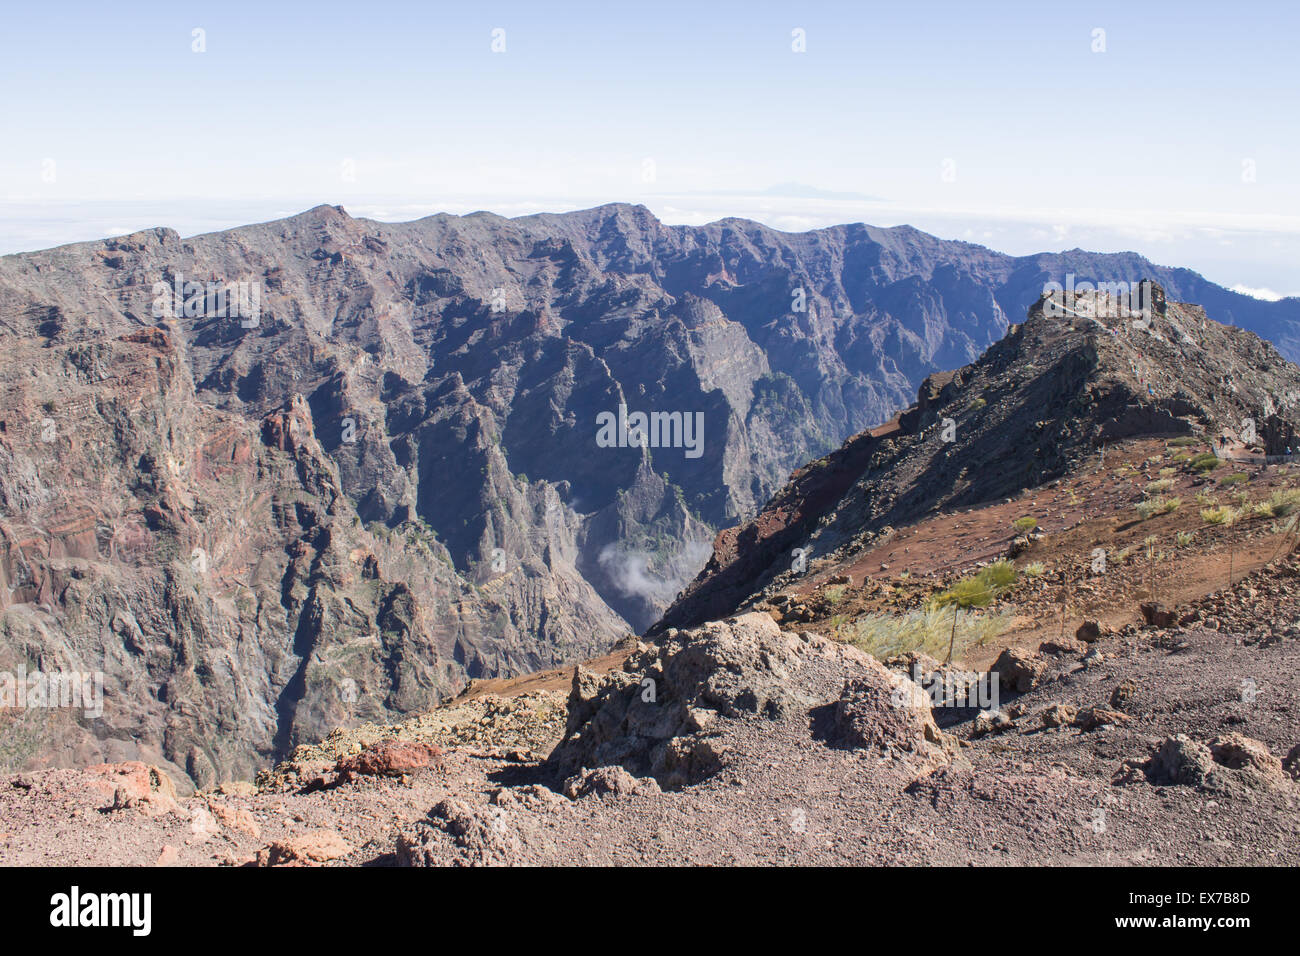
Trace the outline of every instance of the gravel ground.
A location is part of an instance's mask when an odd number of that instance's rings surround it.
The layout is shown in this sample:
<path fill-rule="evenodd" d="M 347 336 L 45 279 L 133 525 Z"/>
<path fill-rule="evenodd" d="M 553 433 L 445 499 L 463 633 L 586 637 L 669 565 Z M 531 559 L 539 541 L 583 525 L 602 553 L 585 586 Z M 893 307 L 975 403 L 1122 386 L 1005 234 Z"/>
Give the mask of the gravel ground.
<path fill-rule="evenodd" d="M 1199 627 L 1130 629 L 1071 652 L 1041 656 L 1046 671 L 1031 691 L 1002 695 L 1002 710 L 1014 718 L 1009 730 L 979 734 L 969 711 L 934 710 L 939 724 L 962 742 L 956 762 L 939 768 L 833 742 L 822 732 L 827 702 L 778 717 L 721 718 L 713 728 L 728 754 L 720 772 L 673 792 L 612 767 L 566 782 L 567 773 L 537 758 L 562 731 L 563 697 L 551 691 L 522 700 L 481 697 L 392 728 L 365 728 L 295 755 L 295 761 L 261 777 L 261 790 L 247 784 L 183 799 L 122 769 L 54 770 L 15 775 L 0 783 L 0 863 L 9 864 L 248 865 L 275 860 L 324 865 L 463 864 L 567 865 L 814 864 L 1000 865 L 1015 864 L 1300 864 L 1300 785 L 1278 765 L 1264 774 L 1217 764 L 1214 782 L 1203 786 L 1153 784 L 1141 767 L 1168 736 L 1183 734 L 1200 743 L 1233 733 L 1262 742 L 1280 760 L 1300 741 L 1300 642 L 1285 636 L 1236 635 Z M 393 776 L 338 777 L 330 767 L 342 757 L 371 752 L 380 739 L 435 742 L 443 749 L 426 767 L 394 765 Z M 1097 730 L 1044 726 L 1043 713 L 1053 705 L 1113 707 L 1121 714 Z M 1291 582 L 1289 567 L 1238 586 L 1266 594 L 1273 579 Z"/>

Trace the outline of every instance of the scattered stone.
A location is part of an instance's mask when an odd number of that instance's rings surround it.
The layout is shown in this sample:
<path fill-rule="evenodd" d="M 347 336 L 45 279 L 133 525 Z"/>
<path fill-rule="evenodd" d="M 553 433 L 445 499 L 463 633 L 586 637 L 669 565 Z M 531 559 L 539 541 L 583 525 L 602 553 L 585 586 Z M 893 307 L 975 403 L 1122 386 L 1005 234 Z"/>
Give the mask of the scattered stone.
<path fill-rule="evenodd" d="M 1075 632 L 1076 639 L 1082 642 L 1091 644 L 1100 640 L 1103 632 L 1099 622 L 1090 620 L 1085 620 Z"/>
<path fill-rule="evenodd" d="M 661 792 L 659 785 L 652 777 L 638 779 L 621 767 L 614 766 L 582 771 L 567 780 L 563 786 L 563 794 L 573 800 L 590 795 L 606 795 L 617 796 L 649 794 L 656 794 Z"/>
<path fill-rule="evenodd" d="M 272 842 L 257 852 L 255 865 L 259 867 L 289 866 L 298 867 L 317 866 L 349 855 L 352 850 L 339 834 L 330 830 L 318 830 L 304 835 Z"/>
<path fill-rule="evenodd" d="M 1073 725 L 1078 714 L 1078 709 L 1070 705 L 1058 703 L 1053 703 L 1042 712 L 1042 722 L 1044 727 L 1053 728 Z"/>
<path fill-rule="evenodd" d="M 1039 681 L 1046 670 L 1046 664 L 1031 653 L 1015 648 L 1006 648 L 999 656 L 990 669 L 990 673 L 998 673 L 1002 687 L 1023 693 L 1032 689 Z"/>
<path fill-rule="evenodd" d="M 442 749 L 435 744 L 386 739 L 374 744 L 357 754 L 341 757 L 334 768 L 344 781 L 360 776 L 400 776 L 411 771 L 442 766 Z"/>
<path fill-rule="evenodd" d="M 212 814 L 221 825 L 242 832 L 255 839 L 260 837 L 260 828 L 252 814 L 249 810 L 239 807 L 233 807 L 214 801 L 209 800 L 207 805 Z"/>
<path fill-rule="evenodd" d="M 1130 716 L 1115 710 L 1095 706 L 1084 709 L 1078 713 L 1075 723 L 1083 731 L 1091 731 L 1109 725 L 1116 725 L 1128 722 L 1132 719 Z"/>
<path fill-rule="evenodd" d="M 1281 761 L 1271 753 L 1267 745 L 1260 741 L 1239 734 L 1232 733 L 1217 737 L 1209 743 L 1209 747 L 1215 761 L 1233 770 L 1253 770 L 1268 778 L 1280 778 L 1284 775 Z"/>
<path fill-rule="evenodd" d="M 159 856 L 155 864 L 157 866 L 173 866 L 179 864 L 179 851 L 177 847 L 168 844 L 163 846 Z"/>
<path fill-rule="evenodd" d="M 1124 679 L 1113 689 L 1110 699 L 1110 703 L 1113 708 L 1121 709 L 1136 695 L 1137 689 L 1136 683 L 1130 679 Z"/>
<path fill-rule="evenodd" d="M 1210 748 L 1180 734 L 1165 739 L 1151 758 L 1144 766 L 1147 778 L 1153 785 L 1183 785 L 1195 787 L 1203 787 L 1214 767 L 1214 760 Z"/>
<path fill-rule="evenodd" d="M 1144 620 L 1148 625 L 1159 628 L 1167 628 L 1173 626 L 1176 621 L 1176 613 L 1158 602 L 1144 602 L 1138 607 Z"/>
<path fill-rule="evenodd" d="M 1012 717 L 1001 711 L 989 711 L 985 710 L 977 714 L 973 722 L 972 732 L 974 736 L 979 737 L 990 733 L 997 734 L 1008 732 L 1014 728 L 1014 721 Z"/>

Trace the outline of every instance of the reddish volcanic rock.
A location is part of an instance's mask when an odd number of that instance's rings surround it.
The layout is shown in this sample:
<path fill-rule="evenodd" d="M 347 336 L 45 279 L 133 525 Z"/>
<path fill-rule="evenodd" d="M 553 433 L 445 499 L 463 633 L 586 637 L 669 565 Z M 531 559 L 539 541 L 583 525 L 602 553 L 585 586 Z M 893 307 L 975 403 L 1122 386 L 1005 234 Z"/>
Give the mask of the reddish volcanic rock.
<path fill-rule="evenodd" d="M 345 779 L 353 775 L 388 776 L 397 776 L 414 770 L 440 766 L 442 761 L 442 750 L 437 745 L 395 740 L 384 740 L 355 755 L 346 756 L 340 759 L 335 768 Z"/>

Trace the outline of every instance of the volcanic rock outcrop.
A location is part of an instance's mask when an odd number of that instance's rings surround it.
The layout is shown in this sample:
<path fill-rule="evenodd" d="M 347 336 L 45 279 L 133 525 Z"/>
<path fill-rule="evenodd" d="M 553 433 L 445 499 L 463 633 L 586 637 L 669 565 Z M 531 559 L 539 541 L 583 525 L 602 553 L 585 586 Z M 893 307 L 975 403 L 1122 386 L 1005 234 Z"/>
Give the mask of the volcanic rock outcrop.
<path fill-rule="evenodd" d="M 939 730 L 931 716 L 929 697 L 909 678 L 853 647 L 812 634 L 784 632 L 767 614 L 753 613 L 687 631 L 671 630 L 654 643 L 641 645 L 618 671 L 599 677 L 575 667 L 566 736 L 550 758 L 554 765 L 571 768 L 618 765 L 639 776 L 652 776 L 665 787 L 678 787 L 703 780 L 725 766 L 729 726 L 744 720 L 796 720 L 808 723 L 820 712 L 830 717 L 825 736 L 835 744 L 851 749 L 863 748 L 937 767 L 950 762 L 956 745 Z"/>

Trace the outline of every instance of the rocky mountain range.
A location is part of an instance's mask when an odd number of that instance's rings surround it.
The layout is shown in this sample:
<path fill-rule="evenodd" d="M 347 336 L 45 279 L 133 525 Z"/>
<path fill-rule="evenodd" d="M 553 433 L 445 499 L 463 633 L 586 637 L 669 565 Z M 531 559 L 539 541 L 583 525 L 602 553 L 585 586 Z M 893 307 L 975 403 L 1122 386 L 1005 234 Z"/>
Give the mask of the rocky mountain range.
<path fill-rule="evenodd" d="M 1294 865 L 1297 854 L 1300 511 L 1296 447 L 1300 370 L 1252 333 L 1224 326 L 1150 285 L 1142 312 L 1123 315 L 1109 294 L 1051 292 L 974 363 L 927 378 L 914 405 L 801 469 L 755 518 L 718 534 L 713 560 L 656 628 L 568 666 L 475 682 L 452 700 L 339 728 L 249 775 L 220 767 L 196 790 L 169 765 L 121 756 L 97 764 L 84 746 L 78 768 L 29 770 L 0 777 L 0 862 L 23 865 L 83 864 L 232 867 L 566 865 Z M 145 539 L 108 538 L 119 556 L 173 548 L 192 506 L 181 495 L 206 484 L 247 495 L 228 513 L 268 621 L 272 570 L 281 574 L 285 608 L 326 615 L 306 675 L 346 660 L 352 674 L 390 663 L 391 694 L 417 693 L 425 674 L 399 655 L 422 653 L 417 587 L 385 577 L 403 551 L 350 520 L 331 459 L 320 451 L 310 407 L 296 402 L 263 420 L 257 443 L 211 455 L 225 464 L 147 506 Z M 91 540 L 71 536 L 44 576 L 12 580 L 37 592 L 7 610 L 6 627 L 35 646 L 55 619 L 84 607 L 80 628 L 153 665 L 180 664 L 164 692 L 175 741 L 216 675 L 240 692 L 254 654 L 281 666 L 270 640 L 230 631 L 217 612 L 250 599 L 208 594 L 203 568 L 100 562 L 71 553 Z M 145 396 L 168 367 L 161 332 L 149 329 L 155 360 L 119 372 L 123 414 L 163 416 Z M 994 569 L 1005 581 L 986 606 L 946 611 L 944 594 Z M 120 596 L 172 602 L 174 618 L 108 615 Z M 370 607 L 379 607 L 377 648 L 335 626 Z M 1 711 L 7 748 L 40 726 Z M 88 429 L 86 460 L 112 435 Z M 145 631 L 170 626 L 175 637 L 164 648 Z M 959 636 L 951 663 L 933 657 Z M 291 534 L 282 565 L 274 535 Z M 110 693 L 102 719 L 121 720 Z M 105 500 L 126 493 L 106 482 Z"/>
<path fill-rule="evenodd" d="M 789 472 L 892 416 L 922 387 L 922 401 L 879 436 L 856 439 L 813 469 L 841 472 L 797 534 L 781 536 L 778 551 L 806 537 L 817 555 L 946 501 L 973 500 L 1050 476 L 1069 456 L 1141 422 L 1218 424 L 1255 414 L 1269 443 L 1283 441 L 1288 374 L 1271 370 L 1278 354 L 1241 329 L 1257 331 L 1289 358 L 1300 356 L 1300 301 L 1260 302 L 1130 254 L 1066 253 L 1015 258 L 901 227 L 844 226 L 796 235 L 735 219 L 696 228 L 662 225 L 644 207 L 618 206 L 509 220 L 486 213 L 388 224 L 355 219 L 327 205 L 292 218 L 184 240 L 167 228 L 0 259 L 0 671 L 103 671 L 106 708 L 95 719 L 51 708 L 6 716 L 7 763 L 145 759 L 201 785 L 243 775 L 338 726 L 418 711 L 461 690 L 468 679 L 517 674 L 593 656 L 658 621 L 693 621 L 740 603 L 775 572 L 775 551 L 750 552 L 742 576 L 719 589 L 725 553 L 676 605 L 673 598 L 706 560 L 714 534 L 781 506 Z M 1154 278 L 1170 300 L 1199 300 L 1206 315 L 1162 302 L 1150 350 L 1093 330 L 1040 330 L 1032 318 L 973 367 L 948 380 L 926 376 L 975 361 L 1054 284 L 1135 282 Z M 932 448 L 942 417 L 954 418 L 963 448 L 985 447 L 985 458 L 934 455 L 898 494 L 848 506 L 842 497 L 866 471 L 882 472 L 900 445 Z M 1171 382 L 1182 345 L 1170 322 L 1226 358 L 1201 381 Z M 1140 382 L 1103 382 L 1092 372 L 1110 348 L 1148 371 Z M 1035 433 L 1011 435 L 999 423 L 1025 417 L 998 399 L 1013 384 L 1033 397 Z M 1036 450 L 1005 470 L 988 467 L 1008 441 Z M 1081 432 L 1071 419 L 1085 397 L 1106 413 Z M 1251 379 L 1248 347 L 1267 358 L 1268 373 Z M 749 523 L 719 539 L 724 552 L 754 527 Z M 970 410 L 974 388 L 989 405 L 986 415 Z M 1148 378 L 1160 401 L 1140 401 Z M 1030 377 L 1010 384 L 996 369 Z"/>

